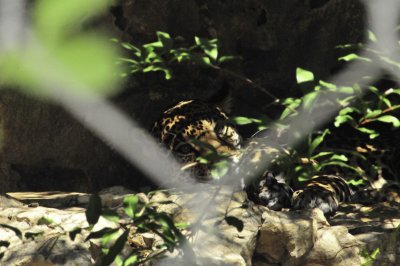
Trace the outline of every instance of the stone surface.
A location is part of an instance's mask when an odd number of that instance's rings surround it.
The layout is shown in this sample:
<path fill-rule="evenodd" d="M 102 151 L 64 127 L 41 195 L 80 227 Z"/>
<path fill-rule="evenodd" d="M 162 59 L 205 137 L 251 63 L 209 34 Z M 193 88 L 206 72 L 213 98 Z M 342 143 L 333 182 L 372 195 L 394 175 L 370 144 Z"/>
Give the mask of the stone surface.
<path fill-rule="evenodd" d="M 196 255 L 196 265 L 254 265 L 258 266 L 287 265 L 360 265 L 368 259 L 378 247 L 381 252 L 374 265 L 398 265 L 400 250 L 399 233 L 395 229 L 400 224 L 398 204 L 383 203 L 369 206 L 357 204 L 345 204 L 328 222 L 319 209 L 289 212 L 275 212 L 247 201 L 245 192 L 230 193 L 228 189 L 199 185 L 197 193 L 157 191 L 147 195 L 143 193 L 136 194 L 140 201 L 150 203 L 158 210 L 172 215 L 175 222 L 190 222 L 194 231 L 183 230 L 183 234 L 194 233 L 189 237 Z M 0 254 L 4 254 L 0 261 L 0 265 L 90 265 L 99 258 L 99 240 L 84 242 L 90 231 L 84 230 L 72 241 L 67 234 L 76 227 L 87 227 L 84 208 L 70 206 L 74 203 L 80 206 L 86 205 L 89 195 L 82 193 L 25 193 L 9 194 L 29 204 L 28 205 L 4 196 L 0 198 Z M 149 256 L 162 239 L 152 233 L 133 234 L 123 252 L 126 256 L 134 247 L 143 249 Z M 122 211 L 122 198 L 132 192 L 121 187 L 114 187 L 103 191 L 100 195 L 105 206 Z M 167 254 L 165 259 L 150 260 L 150 265 L 190 265 L 177 251 Z M 106 227 L 112 227 L 116 225 L 102 218 L 94 230 Z M 207 203 L 205 209 L 195 208 L 199 202 Z"/>
<path fill-rule="evenodd" d="M 276 263 L 282 265 L 360 265 L 360 259 L 358 255 L 358 248 L 360 245 L 354 237 L 350 235 L 345 227 L 330 227 L 321 210 L 314 209 L 309 211 L 295 212 L 264 212 L 263 217 L 265 220 L 261 228 L 256 248 L 256 260 L 255 265 L 262 265 L 262 263 Z"/>
<path fill-rule="evenodd" d="M 166 212 L 172 215 L 176 221 L 184 221 L 196 224 L 203 215 L 201 226 L 197 228 L 194 238 L 193 248 L 196 254 L 198 265 L 251 265 L 252 257 L 255 247 L 256 239 L 261 221 L 262 212 L 266 209 L 248 202 L 245 192 L 236 192 L 232 197 L 228 190 L 219 191 L 214 200 L 210 202 L 213 197 L 215 187 L 210 191 L 205 191 L 199 194 L 186 194 L 166 196 L 164 193 L 157 193 L 151 199 L 153 202 L 171 200 L 175 203 L 159 205 L 158 210 Z M 194 213 L 181 206 L 192 206 L 197 211 L 196 203 L 199 202 L 210 201 L 205 210 Z M 236 217 L 239 226 L 228 224 L 229 218 L 225 220 L 225 217 Z M 171 259 L 171 265 L 182 259 L 180 257 Z"/>
<path fill-rule="evenodd" d="M 371 205 L 365 205 L 354 203 L 350 203 L 344 204 L 340 207 L 338 212 L 331 221 L 331 224 L 346 226 L 351 234 L 362 244 L 360 248 L 363 255 L 363 261 L 368 261 L 370 255 L 379 249 L 379 254 L 377 255 L 375 265 L 400 265 L 400 234 L 399 230 L 400 226 L 400 204 L 396 202 L 378 202 Z"/>

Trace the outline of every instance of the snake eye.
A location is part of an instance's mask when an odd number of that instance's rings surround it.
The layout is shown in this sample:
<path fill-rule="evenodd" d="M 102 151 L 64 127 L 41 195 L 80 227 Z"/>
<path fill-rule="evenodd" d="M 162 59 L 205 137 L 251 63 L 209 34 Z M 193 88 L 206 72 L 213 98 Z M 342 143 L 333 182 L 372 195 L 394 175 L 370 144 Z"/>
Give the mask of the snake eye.
<path fill-rule="evenodd" d="M 188 144 L 182 144 L 181 146 L 180 144 L 180 148 L 179 146 L 177 151 L 183 154 L 187 154 L 191 152 L 192 151 L 192 147 Z"/>

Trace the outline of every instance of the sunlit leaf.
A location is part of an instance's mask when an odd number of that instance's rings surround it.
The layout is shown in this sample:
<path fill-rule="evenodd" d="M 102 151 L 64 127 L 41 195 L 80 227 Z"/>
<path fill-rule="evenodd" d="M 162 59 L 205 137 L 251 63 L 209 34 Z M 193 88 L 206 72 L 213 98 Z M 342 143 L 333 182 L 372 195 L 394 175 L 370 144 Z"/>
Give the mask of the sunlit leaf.
<path fill-rule="evenodd" d="M 124 264 L 124 263 L 121 257 L 120 256 L 116 256 L 115 261 L 114 259 L 114 264 L 117 266 L 123 266 Z"/>
<path fill-rule="evenodd" d="M 238 125 L 245 125 L 253 123 L 262 123 L 262 120 L 253 118 L 246 117 L 240 116 L 238 116 L 233 118 L 233 122 Z"/>
<path fill-rule="evenodd" d="M 361 60 L 369 62 L 371 62 L 371 59 L 364 57 L 362 57 L 354 53 L 352 53 L 345 56 L 341 57 L 338 58 L 339 62 L 340 60 L 345 61 L 346 61 Z"/>
<path fill-rule="evenodd" d="M 365 183 L 363 179 L 360 179 L 356 180 L 352 179 L 348 181 L 348 184 L 355 186 L 359 186 L 364 184 Z"/>
<path fill-rule="evenodd" d="M 296 79 L 298 84 L 300 84 L 306 82 L 312 81 L 314 80 L 314 76 L 312 72 L 309 71 L 298 67 L 296 70 Z"/>
<path fill-rule="evenodd" d="M 168 33 L 159 31 L 157 31 L 156 34 L 159 41 L 160 42 L 162 43 L 164 50 L 169 51 L 173 46 L 173 40 Z"/>
<path fill-rule="evenodd" d="M 48 217 L 44 216 L 42 217 L 37 221 L 37 225 L 50 225 L 55 223 L 56 222 L 52 219 Z"/>
<path fill-rule="evenodd" d="M 353 94 L 354 92 L 354 88 L 349 86 L 339 86 L 336 91 L 339 93 L 348 94 Z"/>
<path fill-rule="evenodd" d="M 289 103 L 285 109 L 282 113 L 280 117 L 280 119 L 283 119 L 295 113 L 297 113 L 296 109 L 301 103 L 301 99 L 295 99 L 289 98 L 284 101 L 285 106 L 288 102 Z"/>
<path fill-rule="evenodd" d="M 382 112 L 382 110 L 369 110 L 365 116 L 364 118 L 370 118 L 375 117 L 381 114 Z"/>
<path fill-rule="evenodd" d="M 370 30 L 368 30 L 368 39 L 373 42 L 376 42 L 377 40 L 376 35 Z"/>
<path fill-rule="evenodd" d="M 395 127 L 399 127 L 400 126 L 400 122 L 399 119 L 391 115 L 383 115 L 385 116 L 381 116 L 375 119 L 378 121 L 386 123 L 393 123 L 391 124 Z"/>
<path fill-rule="evenodd" d="M 209 57 L 203 56 L 193 56 L 192 59 L 197 63 L 201 65 L 211 65 L 211 61 L 210 61 Z"/>
<path fill-rule="evenodd" d="M 203 50 L 205 54 L 215 61 L 217 60 L 218 54 L 218 44 L 216 39 L 209 40 L 204 38 L 201 38 L 196 36 L 195 39 L 196 44 L 200 46 Z"/>
<path fill-rule="evenodd" d="M 131 265 L 132 265 L 138 262 L 138 256 L 136 255 L 132 255 L 130 256 L 125 260 L 124 265 L 128 266 Z"/>
<path fill-rule="evenodd" d="M 320 80 L 319 83 L 320 85 L 327 88 L 331 90 L 336 90 L 337 87 L 335 87 L 337 86 L 331 83 L 326 82 L 322 80 Z"/>
<path fill-rule="evenodd" d="M 104 256 L 102 260 L 102 265 L 110 265 L 115 259 L 117 255 L 121 252 L 124 247 L 125 243 L 126 243 L 129 232 L 130 231 L 126 230 L 120 235 L 112 247 L 111 246 L 107 254 L 107 255 Z"/>
<path fill-rule="evenodd" d="M 312 157 L 310 158 L 315 159 L 329 155 L 331 155 L 334 153 L 332 152 L 321 152 L 317 154 L 312 156 Z"/>
<path fill-rule="evenodd" d="M 129 217 L 134 218 L 135 216 L 136 211 L 138 202 L 139 202 L 138 197 L 135 195 L 132 195 L 125 197 L 123 201 L 124 205 L 124 208 L 125 212 Z"/>
<path fill-rule="evenodd" d="M 325 129 L 323 133 L 312 140 L 312 141 L 309 147 L 309 154 L 312 155 L 312 154 L 317 147 L 322 143 L 326 135 L 330 134 L 330 133 L 329 129 Z"/>
<path fill-rule="evenodd" d="M 355 128 L 359 131 L 363 133 L 364 133 L 368 134 L 370 139 L 373 139 L 379 136 L 380 135 L 377 131 L 363 127 L 357 127 L 359 128 Z"/>
<path fill-rule="evenodd" d="M 348 162 L 348 158 L 344 155 L 335 154 L 329 159 L 333 160 L 337 160 L 346 162 L 347 160 Z"/>
<path fill-rule="evenodd" d="M 334 127 L 338 127 L 344 123 L 348 122 L 349 121 L 353 121 L 354 119 L 350 115 L 344 114 L 346 115 L 339 115 L 335 117 Z"/>
<path fill-rule="evenodd" d="M 314 91 L 307 94 L 303 97 L 303 105 L 305 109 L 310 110 L 310 109 L 312 105 L 320 94 L 320 92 L 318 91 Z"/>

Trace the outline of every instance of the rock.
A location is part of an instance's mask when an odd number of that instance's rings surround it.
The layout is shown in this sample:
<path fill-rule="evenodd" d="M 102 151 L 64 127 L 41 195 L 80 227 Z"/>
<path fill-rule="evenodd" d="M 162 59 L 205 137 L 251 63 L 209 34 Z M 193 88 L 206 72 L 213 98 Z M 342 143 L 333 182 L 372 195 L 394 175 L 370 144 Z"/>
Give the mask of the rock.
<path fill-rule="evenodd" d="M 261 216 L 265 208 L 255 205 L 248 201 L 245 192 L 237 192 L 232 195 L 229 191 L 222 189 L 208 205 L 200 227 L 198 227 L 195 236 L 196 241 L 193 245 L 193 249 L 197 257 L 197 265 L 251 265 L 257 236 L 259 227 L 261 224 Z M 185 221 L 195 225 L 199 218 L 199 212 L 194 213 L 184 206 L 190 206 L 195 207 L 197 202 L 202 201 L 210 201 L 214 196 L 216 186 L 213 190 L 203 191 L 202 193 L 178 194 L 167 195 L 165 192 L 156 193 L 150 200 L 152 202 L 164 202 L 173 201 L 173 203 L 167 204 L 159 204 L 158 210 L 167 212 L 173 216 L 176 221 Z M 154 264 L 161 263 L 166 263 L 177 264 L 182 263 L 182 258 L 171 254 L 169 260 L 159 262 L 155 261 Z"/>
<path fill-rule="evenodd" d="M 367 206 L 357 203 L 350 203 L 342 204 L 338 212 L 330 222 L 335 225 L 345 226 L 354 237 L 361 243 L 360 249 L 363 263 L 371 260 L 371 255 L 379 251 L 375 257 L 375 265 L 400 265 L 400 239 L 398 231 L 400 224 L 400 204 L 393 202 L 376 202 L 371 206 Z"/>
<path fill-rule="evenodd" d="M 5 253 L 0 263 L 7 265 L 33 265 L 36 263 L 45 263 L 39 265 L 85 265 L 90 264 L 90 258 L 87 243 L 83 242 L 83 236 L 78 235 L 74 242 L 64 233 L 73 230 L 76 226 L 83 227 L 87 226 L 84 209 L 78 208 L 66 210 L 60 210 L 42 207 L 31 208 L 26 206 L 19 206 L 21 207 L 0 208 L 0 223 L 11 227 L 0 226 L 0 240 L 10 244 L 6 249 L 0 251 Z M 18 232 L 10 228 L 18 228 Z"/>
<path fill-rule="evenodd" d="M 313 247 L 306 255 L 300 258 L 289 258 L 283 265 L 291 266 L 298 265 L 309 265 L 315 266 L 319 265 L 332 266 L 357 266 L 361 265 L 361 260 L 359 256 L 360 244 L 356 239 L 356 238 L 349 234 L 347 228 L 340 226 L 334 226 L 332 227 L 322 228 L 316 231 L 316 240 Z"/>
<path fill-rule="evenodd" d="M 274 212 L 270 211 L 264 212 L 263 216 L 264 222 L 261 228 L 256 247 L 256 261 L 255 265 L 263 265 L 257 263 L 276 263 L 289 266 L 300 265 L 360 265 L 360 260 L 358 253 L 360 244 L 354 237 L 350 235 L 345 227 L 330 227 L 321 210 L 317 209 L 298 212 Z"/>
<path fill-rule="evenodd" d="M 273 211 L 264 212 L 263 216 L 264 222 L 261 228 L 256 250 L 257 254 L 265 258 L 272 263 L 279 263 L 285 260 L 288 256 L 298 258 L 311 250 L 316 240 L 316 233 L 318 228 L 328 224 L 322 213 L 319 209 L 313 209 L 315 210 L 300 212 L 271 212 Z M 320 220 L 311 218 L 312 215 L 321 218 Z"/>
<path fill-rule="evenodd" d="M 183 257 L 178 249 L 166 253 L 164 259 L 158 258 L 149 261 L 147 265 L 244 265 L 267 266 L 322 265 L 327 266 L 358 265 L 369 260 L 372 253 L 378 248 L 381 252 L 377 258 L 376 264 L 398 265 L 400 250 L 400 241 L 395 229 L 400 223 L 398 205 L 388 206 L 384 203 L 373 206 L 364 206 L 357 204 L 345 204 L 328 223 L 321 210 L 317 209 L 303 211 L 281 212 L 272 211 L 248 201 L 245 192 L 232 192 L 228 188 L 198 184 L 198 192 L 155 191 L 147 195 L 141 192 L 137 195 L 140 201 L 152 205 L 156 210 L 170 214 L 176 223 L 181 222 L 190 223 L 191 231 L 183 228 L 182 233 L 189 236 L 197 261 L 193 264 L 193 257 Z M 0 244 L 1 265 L 89 265 L 101 259 L 100 253 L 99 238 L 84 242 L 90 231 L 84 229 L 72 240 L 68 234 L 76 227 L 86 227 L 85 209 L 78 207 L 58 209 L 41 206 L 44 202 L 54 200 L 60 207 L 64 197 L 69 198 L 67 193 L 53 193 L 44 194 L 44 200 L 40 200 L 40 194 L 28 193 L 15 194 L 21 199 L 34 198 L 40 206 L 32 207 L 5 197 L 0 197 L 0 224 Z M 142 250 L 146 256 L 154 255 L 157 246 L 163 242 L 155 233 L 141 233 L 133 232 L 121 255 L 126 256 L 135 248 Z M 100 196 L 107 199 L 104 204 L 111 207 L 119 213 L 123 213 L 122 200 L 124 195 L 129 195 L 130 191 L 120 187 L 103 190 Z M 101 218 L 93 231 L 106 227 L 115 228 L 116 224 Z M 198 202 L 207 203 L 204 209 L 198 209 Z M 78 199 L 89 195 L 76 193 Z M 121 216 L 120 222 L 127 223 L 125 217 Z M 356 236 L 349 235 L 348 228 Z M 364 258 L 359 256 L 361 250 Z"/>

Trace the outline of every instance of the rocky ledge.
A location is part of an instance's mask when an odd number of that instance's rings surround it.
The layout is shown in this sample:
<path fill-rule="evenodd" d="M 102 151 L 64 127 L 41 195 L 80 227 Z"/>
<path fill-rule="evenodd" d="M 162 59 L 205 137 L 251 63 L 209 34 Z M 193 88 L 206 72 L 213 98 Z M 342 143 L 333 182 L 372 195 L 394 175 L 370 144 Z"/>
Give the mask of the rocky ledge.
<path fill-rule="evenodd" d="M 159 191 L 146 195 L 142 193 L 137 194 L 140 201 L 151 203 L 154 209 L 171 215 L 176 223 L 190 223 L 192 231 L 184 229 L 183 234 L 192 234 L 188 238 L 196 258 L 192 257 L 194 265 L 353 265 L 360 265 L 364 262 L 375 259 L 377 264 L 396 265 L 400 262 L 400 240 L 396 230 L 400 223 L 400 214 L 398 205 L 384 203 L 371 206 L 352 204 L 344 205 L 338 213 L 328 221 L 320 210 L 276 212 L 248 201 L 245 192 L 231 193 L 228 189 L 215 188 L 215 191 L 210 190 L 197 193 L 180 193 L 169 191 Z M 0 198 L 0 243 L 1 265 L 87 265 L 100 264 L 100 240 L 92 239 L 85 241 L 90 233 L 85 214 L 90 195 L 82 193 L 63 193 L 59 192 L 27 193 L 10 193 Z M 141 245 L 142 251 L 150 258 L 157 248 L 161 240 L 156 234 L 147 233 L 141 234 L 137 233 L 130 236 L 121 253 L 122 257 L 131 252 L 135 245 Z M 123 208 L 123 198 L 132 192 L 121 188 L 114 188 L 100 193 L 103 206 L 119 212 Z M 187 265 L 187 261 L 176 248 L 144 263 L 150 265 Z M 92 232 L 115 226 L 115 223 L 101 217 Z M 203 210 L 196 209 L 197 202 L 210 202 Z M 84 228 L 75 235 L 76 228 Z"/>

